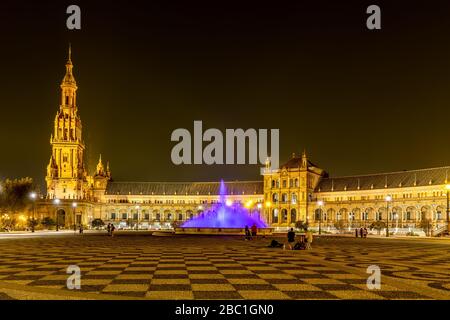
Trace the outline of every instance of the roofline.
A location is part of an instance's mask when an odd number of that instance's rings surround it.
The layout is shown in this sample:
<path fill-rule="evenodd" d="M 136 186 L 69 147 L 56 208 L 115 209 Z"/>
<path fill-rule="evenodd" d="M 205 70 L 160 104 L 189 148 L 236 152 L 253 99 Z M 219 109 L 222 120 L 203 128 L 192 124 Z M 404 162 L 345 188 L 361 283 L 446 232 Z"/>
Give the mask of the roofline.
<path fill-rule="evenodd" d="M 114 181 L 110 181 L 107 183 L 114 183 L 133 184 L 137 183 L 142 184 L 191 184 L 195 183 L 212 184 L 216 184 L 221 182 L 219 181 L 201 181 L 181 182 L 172 182 L 144 181 L 116 181 L 112 180 Z M 224 183 L 262 183 L 265 181 L 261 180 L 252 180 L 248 181 L 224 181 Z"/>
<path fill-rule="evenodd" d="M 371 176 L 382 176 L 392 174 L 406 173 L 423 171 L 441 169 L 449 169 L 450 171 L 450 166 L 444 166 L 440 167 L 427 168 L 419 169 L 415 169 L 409 170 L 397 171 L 381 173 L 366 174 L 356 175 L 342 176 L 323 178 L 326 179 L 330 179 L 349 178 L 368 177 Z"/>

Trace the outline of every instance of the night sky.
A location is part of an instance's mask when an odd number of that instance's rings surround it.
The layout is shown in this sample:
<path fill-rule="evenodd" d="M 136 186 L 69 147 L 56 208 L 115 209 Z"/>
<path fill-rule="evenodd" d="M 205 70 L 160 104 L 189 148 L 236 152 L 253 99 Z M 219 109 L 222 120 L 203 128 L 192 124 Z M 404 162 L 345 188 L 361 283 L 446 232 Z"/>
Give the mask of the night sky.
<path fill-rule="evenodd" d="M 88 168 L 92 171 L 99 155 L 110 161 L 113 179 L 132 181 L 213 181 L 219 179 L 260 179 L 258 166 L 176 166 L 171 163 L 170 152 L 175 143 L 170 141 L 171 132 L 177 128 L 186 128 L 193 132 L 193 120 L 202 120 L 205 128 L 280 128 L 281 163 L 306 148 L 311 160 L 334 176 L 370 173 L 450 165 L 449 131 L 450 101 L 450 3 L 446 1 L 366 1 L 298 1 L 202 1 L 76 1 L 52 3 L 47 1 L 0 1 L 0 106 L 0 178 L 30 176 L 42 184 L 50 154 L 49 140 L 60 97 L 60 83 L 64 75 L 68 44 L 72 42 L 72 59 L 78 87 L 78 107 L 82 118 Z M 66 30 L 66 6 L 77 3 L 82 9 L 82 28 L 79 32 Z M 371 4 L 380 5 L 382 12 L 382 30 L 370 31 L 366 28 L 366 7 Z"/>

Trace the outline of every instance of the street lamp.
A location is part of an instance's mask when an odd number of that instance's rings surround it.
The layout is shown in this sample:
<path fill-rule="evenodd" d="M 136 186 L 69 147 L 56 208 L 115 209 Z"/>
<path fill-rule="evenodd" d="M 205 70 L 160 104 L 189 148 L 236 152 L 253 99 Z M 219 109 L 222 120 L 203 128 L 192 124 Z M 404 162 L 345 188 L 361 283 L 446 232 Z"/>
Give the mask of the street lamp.
<path fill-rule="evenodd" d="M 450 184 L 447 184 L 446 187 L 447 192 L 446 190 L 447 203 L 446 212 L 447 228 L 449 235 L 450 233 L 450 194 L 449 196 L 450 190 Z"/>
<path fill-rule="evenodd" d="M 389 195 L 387 195 L 385 199 L 386 201 L 386 218 L 387 222 L 386 227 L 386 237 L 389 237 L 389 202 L 393 201 L 392 200 L 392 197 Z"/>
<path fill-rule="evenodd" d="M 76 233 L 76 212 L 77 204 L 78 203 L 74 202 L 72 204 L 74 223 L 74 233 Z"/>
<path fill-rule="evenodd" d="M 35 201 L 37 197 L 37 194 L 35 192 L 31 192 L 29 196 L 32 201 L 32 216 L 31 229 L 34 234 L 35 231 Z"/>
<path fill-rule="evenodd" d="M 319 207 L 319 235 L 321 234 L 321 230 L 322 214 L 322 208 L 324 204 L 325 203 L 321 200 L 320 199 L 317 203 L 317 204 Z"/>
<path fill-rule="evenodd" d="M 53 203 L 55 204 L 55 208 L 56 224 L 56 231 L 59 231 L 59 217 L 57 211 L 57 207 L 60 203 L 60 199 L 56 198 L 57 199 L 54 199 Z"/>
<path fill-rule="evenodd" d="M 135 206 L 135 207 L 137 214 L 137 221 L 136 230 L 140 229 L 139 228 L 139 210 L 140 206 L 138 205 Z"/>

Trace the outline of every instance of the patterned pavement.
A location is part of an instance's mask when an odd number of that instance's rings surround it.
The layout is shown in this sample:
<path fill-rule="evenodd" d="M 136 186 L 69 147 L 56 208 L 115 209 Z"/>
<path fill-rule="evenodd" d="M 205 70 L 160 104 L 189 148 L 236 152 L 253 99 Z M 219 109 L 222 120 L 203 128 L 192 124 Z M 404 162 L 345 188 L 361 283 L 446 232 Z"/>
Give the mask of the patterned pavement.
<path fill-rule="evenodd" d="M 0 240 L 0 299 L 52 299 L 56 298 L 79 299 L 112 299 L 116 298 L 149 299 L 450 299 L 450 240 L 353 239 L 349 238 L 325 237 L 315 240 L 312 251 L 296 251 L 268 248 L 271 238 L 243 241 L 241 237 L 187 236 L 161 237 L 145 235 L 121 235 L 113 238 L 97 234 L 85 234 Z M 366 284 L 367 276 L 366 267 L 377 264 L 382 270 L 381 290 L 368 290 Z M 67 268 L 70 264 L 81 267 L 81 290 L 66 289 Z"/>

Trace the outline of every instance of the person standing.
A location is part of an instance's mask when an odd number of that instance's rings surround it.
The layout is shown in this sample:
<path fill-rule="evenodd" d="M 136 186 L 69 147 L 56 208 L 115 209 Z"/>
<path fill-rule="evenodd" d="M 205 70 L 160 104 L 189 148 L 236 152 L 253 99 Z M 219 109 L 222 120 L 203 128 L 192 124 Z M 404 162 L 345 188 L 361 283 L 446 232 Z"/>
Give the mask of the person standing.
<path fill-rule="evenodd" d="M 246 224 L 245 229 L 245 239 L 246 241 L 251 239 L 251 236 L 250 231 L 248 226 Z"/>
<path fill-rule="evenodd" d="M 107 228 L 108 236 L 112 235 L 111 234 L 111 223 L 108 223 Z"/>
<path fill-rule="evenodd" d="M 291 250 L 293 249 L 293 245 L 295 241 L 295 233 L 292 227 L 288 233 L 287 232 L 288 244 Z"/>
<path fill-rule="evenodd" d="M 358 238 L 358 228 L 355 228 L 355 237 Z"/>
<path fill-rule="evenodd" d="M 114 232 L 115 228 L 114 224 L 111 224 L 110 235 L 112 238 L 114 236 Z"/>
<path fill-rule="evenodd" d="M 364 232 L 363 228 L 360 228 L 359 232 L 360 230 L 360 238 L 363 238 L 364 234 Z"/>
<path fill-rule="evenodd" d="M 253 224 L 251 228 L 251 231 L 252 237 L 256 237 L 257 235 L 257 228 L 256 224 Z"/>
<path fill-rule="evenodd" d="M 312 232 L 308 230 L 306 233 L 306 249 L 308 250 L 312 249 L 312 246 L 311 245 L 313 241 L 313 236 Z"/>

